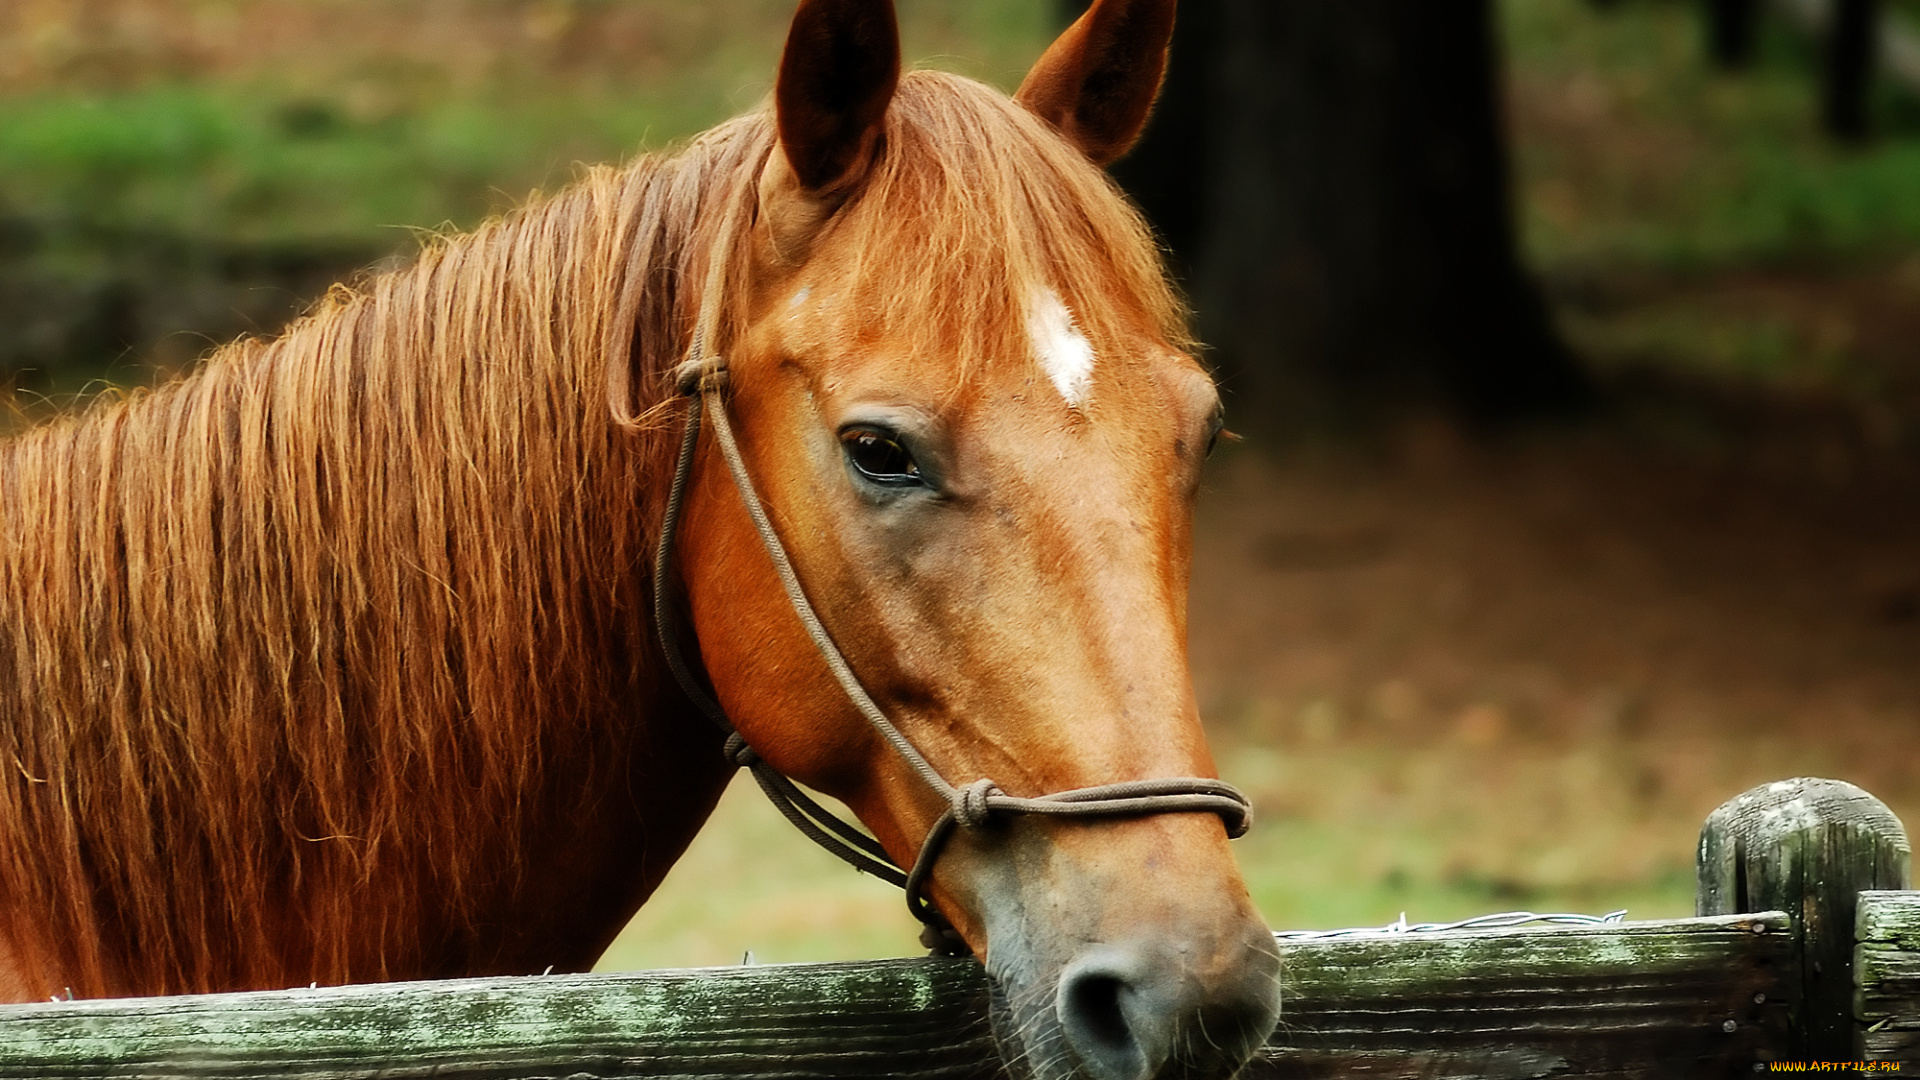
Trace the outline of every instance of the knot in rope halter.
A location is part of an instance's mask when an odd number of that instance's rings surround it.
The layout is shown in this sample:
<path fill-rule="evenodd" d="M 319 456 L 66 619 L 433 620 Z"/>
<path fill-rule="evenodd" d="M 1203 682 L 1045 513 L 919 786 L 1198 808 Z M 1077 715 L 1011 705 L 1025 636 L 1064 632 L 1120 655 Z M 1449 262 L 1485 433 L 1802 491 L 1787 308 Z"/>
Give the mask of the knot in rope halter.
<path fill-rule="evenodd" d="M 939 773 L 873 702 L 819 619 L 755 490 L 729 423 L 724 398 L 729 379 L 725 358 L 707 353 L 709 336 L 716 324 L 726 244 L 719 243 L 708 269 L 707 285 L 687 359 L 672 371 L 673 386 L 688 402 L 685 425 L 653 566 L 653 603 L 657 634 L 670 668 L 685 695 L 726 734 L 726 758 L 749 771 L 777 809 L 808 838 L 855 868 L 904 888 L 909 911 L 924 925 L 921 941 L 938 952 L 964 956 L 968 947 L 924 895 L 934 865 L 955 829 L 983 830 L 1003 816 L 1028 814 L 1059 817 L 1102 818 L 1200 812 L 1218 814 L 1232 839 L 1244 835 L 1251 823 L 1251 805 L 1244 794 L 1220 780 L 1195 777 L 1156 778 L 1099 785 L 1029 798 L 1006 795 L 989 777 L 956 788 Z M 844 693 L 871 728 L 947 806 L 926 834 L 912 867 L 903 873 L 877 840 L 827 810 L 755 752 L 686 664 L 666 589 L 680 514 L 704 416 L 710 416 L 714 435 L 736 488 L 796 615 Z"/>
<path fill-rule="evenodd" d="M 958 827 L 972 829 L 982 827 L 989 822 L 992 811 L 989 797 L 1003 794 L 991 779 L 983 778 L 953 792 L 949 811 Z"/>
<path fill-rule="evenodd" d="M 739 767 L 752 769 L 761 761 L 760 757 L 737 730 L 729 733 L 723 748 L 723 755 Z"/>

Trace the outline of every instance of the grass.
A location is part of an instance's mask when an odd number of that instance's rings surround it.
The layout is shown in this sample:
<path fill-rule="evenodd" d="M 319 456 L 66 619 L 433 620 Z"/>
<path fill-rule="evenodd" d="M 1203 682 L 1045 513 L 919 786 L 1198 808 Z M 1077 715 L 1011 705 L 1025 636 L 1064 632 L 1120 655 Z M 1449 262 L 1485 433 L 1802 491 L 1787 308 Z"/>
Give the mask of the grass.
<path fill-rule="evenodd" d="M 1885 87 L 1875 105 L 1881 136 L 1865 147 L 1838 146 L 1816 131 L 1816 60 L 1811 43 L 1777 19 L 1765 22 L 1754 63 L 1743 73 L 1721 73 L 1706 63 L 1698 5 L 1656 0 L 1630 0 L 1601 9 L 1578 0 L 1511 0 L 1502 6 L 1512 85 L 1525 233 L 1533 262 L 1549 270 L 1571 263 L 1697 268 L 1786 260 L 1857 259 L 1903 253 L 1920 244 L 1920 110 L 1906 92 Z"/>
<path fill-rule="evenodd" d="M 468 226 L 537 188 L 564 182 L 573 161 L 623 156 L 622 148 L 639 146 L 664 115 L 675 130 L 693 126 L 697 119 L 673 116 L 660 103 L 517 100 L 498 103 L 452 100 L 406 111 L 364 117 L 327 100 L 256 93 L 243 88 L 185 85 L 104 97 L 41 95 L 11 100 L 0 134 L 0 184 L 14 213 L 67 226 L 77 235 L 142 231 L 218 239 L 222 244 L 388 247 L 405 243 L 407 227 Z"/>
<path fill-rule="evenodd" d="M 1706 63 L 1700 5 L 1669 0 L 1626 0 L 1603 7 L 1578 0 L 1512 0 L 1501 7 L 1510 60 L 1510 101 L 1523 232 L 1528 259 L 1548 283 L 1564 334 L 1601 371 L 1648 369 L 1739 391 L 1820 399 L 1857 413 L 1875 442 L 1910 443 L 1920 429 L 1920 366 L 1910 346 L 1912 313 L 1920 310 L 1920 103 L 1910 91 L 1882 84 L 1873 105 L 1877 136 L 1862 146 L 1837 145 L 1817 129 L 1818 60 L 1813 42 L 1776 16 L 1765 21 L 1751 67 L 1733 74 Z M 1888 9 L 1920 29 L 1920 4 L 1899 3 Z"/>

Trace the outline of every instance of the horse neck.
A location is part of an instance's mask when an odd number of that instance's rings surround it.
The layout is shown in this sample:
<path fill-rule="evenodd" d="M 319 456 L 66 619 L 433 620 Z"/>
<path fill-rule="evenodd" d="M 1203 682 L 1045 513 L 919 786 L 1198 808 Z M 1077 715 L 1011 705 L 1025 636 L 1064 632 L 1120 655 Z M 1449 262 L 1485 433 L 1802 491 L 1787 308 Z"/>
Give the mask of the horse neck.
<path fill-rule="evenodd" d="M 556 199 L 425 253 L 416 265 L 334 299 L 275 343 L 230 347 L 189 380 L 8 443 L 0 460 L 0 619 L 19 689 L 0 698 L 0 739 L 31 783 L 0 785 L 0 863 L 12 867 L 0 898 L 27 952 L 50 940 L 72 944 L 51 962 L 81 992 L 174 990 L 419 974 L 487 967 L 479 926 L 510 912 L 544 861 L 591 860 L 556 835 L 607 845 L 608 793 L 627 787 L 661 692 L 643 594 L 646 539 L 658 518 L 666 437 L 612 426 L 603 389 L 609 347 L 658 352 L 676 305 L 630 268 L 655 268 L 677 229 L 649 204 L 660 179 L 637 170 L 597 176 Z"/>

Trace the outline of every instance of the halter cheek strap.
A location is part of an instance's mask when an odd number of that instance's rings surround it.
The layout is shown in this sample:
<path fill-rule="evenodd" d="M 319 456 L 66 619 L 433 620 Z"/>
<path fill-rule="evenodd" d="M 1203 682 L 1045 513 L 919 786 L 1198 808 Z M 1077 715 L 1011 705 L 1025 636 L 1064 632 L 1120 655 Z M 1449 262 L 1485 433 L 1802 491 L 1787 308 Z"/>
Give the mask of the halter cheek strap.
<path fill-rule="evenodd" d="M 937 950 L 964 953 L 965 947 L 924 895 L 936 859 L 956 829 L 981 830 L 1002 817 L 1024 814 L 1065 817 L 1126 817 L 1179 812 L 1205 812 L 1220 815 L 1232 839 L 1244 834 L 1252 822 L 1250 802 L 1236 788 L 1219 780 L 1195 777 L 1159 778 L 1094 786 L 1029 798 L 1006 795 L 991 779 L 981 778 L 959 788 L 948 782 L 892 723 L 865 690 L 817 616 L 760 501 L 728 421 L 724 398 L 728 372 L 723 358 L 706 356 L 704 328 L 697 330 L 689 359 L 674 371 L 676 390 L 688 399 L 687 417 L 653 568 L 654 615 L 662 648 L 681 690 L 727 735 L 727 757 L 749 770 L 776 807 L 810 839 L 856 868 L 904 888 L 910 912 L 928 928 L 921 939 Z M 680 514 L 702 423 L 706 413 L 737 490 L 793 608 L 836 681 L 867 722 L 922 781 L 948 804 L 930 829 L 911 868 L 903 874 L 876 840 L 829 812 L 753 751 L 714 699 L 695 679 L 684 658 L 666 589 Z"/>

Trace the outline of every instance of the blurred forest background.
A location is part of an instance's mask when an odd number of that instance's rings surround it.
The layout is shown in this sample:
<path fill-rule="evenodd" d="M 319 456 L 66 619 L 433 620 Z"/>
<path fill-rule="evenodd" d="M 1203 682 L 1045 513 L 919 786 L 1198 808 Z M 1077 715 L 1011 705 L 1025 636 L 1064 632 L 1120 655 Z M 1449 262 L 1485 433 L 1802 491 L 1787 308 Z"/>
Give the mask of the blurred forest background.
<path fill-rule="evenodd" d="M 1709 809 L 1754 783 L 1808 773 L 1856 781 L 1920 823 L 1920 74 L 1920 2 L 1788 0 L 1762 4 L 1745 48 L 1708 33 L 1705 0 L 1187 0 L 1162 124 L 1116 173 L 1152 213 L 1191 292 L 1245 442 L 1217 454 L 1199 516 L 1192 611 L 1193 673 L 1226 776 L 1254 794 L 1261 823 L 1239 848 L 1256 899 L 1277 928 L 1449 919 L 1515 907 L 1668 916 L 1691 911 L 1693 836 Z M 100 390 L 174 376 L 232 335 L 272 332 L 335 281 L 409 257 L 422 231 L 465 227 L 567 181 L 576 165 L 658 149 L 754 104 L 767 92 L 792 0 L 14 0 L 0 8 L 0 380 L 19 423 Z M 812 850 L 747 785 L 733 788 L 712 825 L 602 965 L 637 967 L 912 954 L 916 934 L 895 893 Z M 1067 0 L 899 0 L 908 56 L 1011 88 L 1074 9 Z M 1894 27 L 1851 119 L 1820 105 L 1833 2 Z"/>

